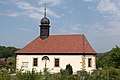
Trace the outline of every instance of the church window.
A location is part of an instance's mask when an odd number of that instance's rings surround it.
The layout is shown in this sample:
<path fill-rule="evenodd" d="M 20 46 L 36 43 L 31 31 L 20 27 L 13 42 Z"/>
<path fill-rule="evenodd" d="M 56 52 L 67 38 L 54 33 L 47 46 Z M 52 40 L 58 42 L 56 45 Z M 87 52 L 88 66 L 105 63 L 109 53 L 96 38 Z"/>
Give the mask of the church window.
<path fill-rule="evenodd" d="M 92 67 L 92 58 L 88 58 L 88 67 Z"/>
<path fill-rule="evenodd" d="M 28 68 L 28 62 L 22 62 L 22 68 Z"/>
<path fill-rule="evenodd" d="M 33 58 L 33 66 L 38 66 L 38 58 Z"/>
<path fill-rule="evenodd" d="M 55 58 L 55 67 L 59 67 L 59 58 Z"/>

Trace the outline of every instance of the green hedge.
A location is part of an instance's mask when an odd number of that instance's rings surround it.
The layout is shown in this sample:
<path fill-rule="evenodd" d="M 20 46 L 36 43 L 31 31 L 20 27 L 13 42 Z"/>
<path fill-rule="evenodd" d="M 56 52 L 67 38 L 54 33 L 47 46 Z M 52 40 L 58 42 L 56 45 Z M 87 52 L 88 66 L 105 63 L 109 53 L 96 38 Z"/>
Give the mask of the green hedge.
<path fill-rule="evenodd" d="M 0 80 L 10 80 L 10 74 L 8 70 L 0 70 Z"/>
<path fill-rule="evenodd" d="M 69 71 L 64 70 L 60 70 L 60 73 L 49 74 L 51 73 L 47 71 L 43 72 L 39 72 L 31 71 L 32 72 L 28 71 L 23 73 L 19 71 L 15 73 L 17 74 L 13 75 L 10 75 L 9 71 L 5 70 L 6 71 L 1 70 L 0 73 L 0 80 L 83 80 L 84 77 L 84 80 L 120 80 L 120 69 L 112 68 L 114 67 L 110 67 L 102 70 L 98 70 L 93 73 L 90 75 L 89 73 L 79 74 L 74 74 L 72 75 L 67 72 Z M 10 79 L 11 78 L 13 79 Z"/>

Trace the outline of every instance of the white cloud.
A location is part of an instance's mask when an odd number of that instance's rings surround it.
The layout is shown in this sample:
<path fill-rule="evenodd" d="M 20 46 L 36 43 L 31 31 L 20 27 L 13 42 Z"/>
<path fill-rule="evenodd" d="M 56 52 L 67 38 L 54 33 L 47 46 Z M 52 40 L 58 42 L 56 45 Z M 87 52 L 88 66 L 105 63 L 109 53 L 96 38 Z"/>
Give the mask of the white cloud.
<path fill-rule="evenodd" d="M 17 2 L 15 3 L 17 6 L 19 8 L 23 10 L 24 10 L 24 16 L 26 16 L 30 18 L 39 20 L 42 16 L 41 15 L 42 13 L 41 8 L 33 7 L 30 3 L 22 1 Z"/>
<path fill-rule="evenodd" d="M 104 33 L 105 31 L 107 35 L 112 35 L 112 36 L 116 35 L 120 35 L 120 27 L 119 26 L 116 26 L 109 28 L 104 31 Z"/>
<path fill-rule="evenodd" d="M 106 24 L 98 23 L 100 24 L 90 25 L 89 27 L 89 24 L 87 28 L 86 29 L 86 33 L 88 34 L 102 36 L 111 36 L 120 35 L 120 26 L 119 28 L 120 24 L 120 23 L 115 23 L 117 22 L 114 23 L 110 22 L 106 22 Z"/>
<path fill-rule="evenodd" d="M 75 34 L 80 33 L 78 34 L 82 33 L 83 35 L 83 33 L 88 35 L 100 37 L 103 36 L 115 36 L 120 35 L 120 26 L 119 28 L 120 24 L 119 22 L 113 22 L 115 23 L 111 22 L 106 22 L 106 24 L 98 23 L 91 25 L 86 25 L 74 24 L 74 26 L 71 26 L 67 29 L 64 28 L 60 29 L 62 28 L 59 29 L 60 33 L 67 33 L 65 34 L 71 33 L 72 34 L 73 33 Z"/>
<path fill-rule="evenodd" d="M 20 2 L 16 2 L 17 7 L 23 9 L 34 9 L 34 6 L 33 8 L 31 4 L 27 2 L 19 1 Z"/>
<path fill-rule="evenodd" d="M 0 15 L 3 15 L 12 17 L 16 17 L 21 15 L 23 15 L 16 12 L 10 12 L 8 13 L 0 13 Z"/>
<path fill-rule="evenodd" d="M 34 13 L 30 13 L 27 15 L 31 18 L 35 19 L 40 20 L 41 17 L 42 19 L 42 15 L 38 14 L 40 13 L 36 13 L 32 12 Z"/>
<path fill-rule="evenodd" d="M 83 29 L 84 31 L 83 26 L 81 28 L 81 25 L 77 23 L 78 24 L 74 24 L 70 26 L 68 27 L 70 28 L 65 29 L 67 28 L 59 28 L 60 35 L 61 33 L 64 34 L 78 34 L 83 33 Z"/>
<path fill-rule="evenodd" d="M 23 10 L 20 12 L 13 11 L 9 12 L 1 13 L 0 15 L 4 15 L 12 17 L 22 16 L 29 17 L 30 18 L 40 20 L 38 19 L 42 18 L 43 13 L 44 9 L 45 8 L 41 7 L 40 8 L 35 6 L 31 6 L 33 5 L 28 2 L 16 0 L 10 0 L 12 1 L 8 1 L 6 2 L 11 3 L 15 5 L 16 6 L 18 7 L 16 8 Z M 57 18 L 58 18 L 62 17 L 58 15 L 52 11 L 48 8 L 47 9 L 47 15 Z"/>
<path fill-rule="evenodd" d="M 9 13 L 11 14 L 6 14 L 13 17 L 15 17 L 21 15 L 18 13 Z"/>
<path fill-rule="evenodd" d="M 103 13 L 104 18 L 106 18 L 104 21 L 104 26 L 101 22 L 101 26 L 100 28 L 98 24 L 97 27 L 99 30 L 101 27 L 101 34 L 104 33 L 103 36 L 104 34 L 109 35 L 113 35 L 111 36 L 116 35 L 120 35 L 120 31 L 119 33 L 120 29 L 120 26 L 119 28 L 120 24 L 119 21 L 120 23 L 120 0 L 100 0 L 98 4 L 97 9 L 102 15 Z"/>
<path fill-rule="evenodd" d="M 68 33 L 68 30 L 66 29 L 60 28 L 59 31 L 61 33 Z"/>
<path fill-rule="evenodd" d="M 111 14 L 112 16 L 119 17 L 120 17 L 120 0 L 114 0 L 116 1 L 110 0 L 100 0 L 100 1 L 97 7 L 98 11 L 102 12 L 100 13 L 104 13 Z"/>
<path fill-rule="evenodd" d="M 1 0 L 0 3 L 5 4 L 14 3 L 20 0 Z"/>
<path fill-rule="evenodd" d="M 80 31 L 82 29 L 80 27 L 82 26 L 80 24 L 76 24 L 72 26 L 71 29 L 71 30 L 76 31 Z"/>
<path fill-rule="evenodd" d="M 120 35 L 120 24 L 119 19 L 117 22 L 116 20 L 114 21 L 115 20 L 108 22 L 108 26 L 110 26 L 110 27 L 106 29 L 106 31 L 108 34 L 109 35 Z"/>
<path fill-rule="evenodd" d="M 31 29 L 25 28 L 21 28 L 18 30 L 25 31 L 34 31 Z"/>
<path fill-rule="evenodd" d="M 56 14 L 52 11 L 49 9 L 47 9 L 47 14 L 54 17 L 59 18 L 60 18 L 62 17 Z"/>
<path fill-rule="evenodd" d="M 42 17 L 44 9 L 43 7 L 37 8 L 39 7 L 33 7 L 30 3 L 24 2 L 21 2 L 17 3 L 17 6 L 22 9 L 27 10 L 29 17 L 36 19 L 40 19 Z M 47 9 L 47 14 L 56 18 L 60 18 L 60 16 L 56 14 L 48 8 Z M 29 14 L 29 12 L 30 12 L 30 13 Z"/>
<path fill-rule="evenodd" d="M 94 0 L 83 0 L 86 2 L 92 2 Z"/>
<path fill-rule="evenodd" d="M 40 4 L 45 4 L 46 3 L 51 5 L 52 6 L 56 6 L 60 5 L 63 1 L 64 0 L 40 0 L 39 3 Z"/>

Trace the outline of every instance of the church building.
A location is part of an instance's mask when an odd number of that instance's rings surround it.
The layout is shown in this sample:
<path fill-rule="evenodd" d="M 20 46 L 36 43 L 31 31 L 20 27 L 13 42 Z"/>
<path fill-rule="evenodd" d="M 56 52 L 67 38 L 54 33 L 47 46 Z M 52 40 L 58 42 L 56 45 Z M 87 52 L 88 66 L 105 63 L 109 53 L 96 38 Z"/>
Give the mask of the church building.
<path fill-rule="evenodd" d="M 49 35 L 50 24 L 50 20 L 46 17 L 46 10 L 45 8 L 45 13 L 43 18 L 41 19 L 40 26 L 40 36 L 39 36 L 31 42 L 21 49 L 15 52 L 16 54 L 16 69 L 19 70 L 28 71 L 32 71 L 33 68 L 36 72 L 43 71 L 46 67 L 51 73 L 55 73 L 60 72 L 60 69 L 64 69 L 67 67 L 65 66 L 69 64 L 72 66 L 73 70 L 74 74 L 75 73 L 78 71 L 84 71 L 91 72 L 96 69 L 96 53 L 94 49 L 92 48 L 90 44 L 87 40 L 84 34 L 77 34 L 53 35 Z"/>

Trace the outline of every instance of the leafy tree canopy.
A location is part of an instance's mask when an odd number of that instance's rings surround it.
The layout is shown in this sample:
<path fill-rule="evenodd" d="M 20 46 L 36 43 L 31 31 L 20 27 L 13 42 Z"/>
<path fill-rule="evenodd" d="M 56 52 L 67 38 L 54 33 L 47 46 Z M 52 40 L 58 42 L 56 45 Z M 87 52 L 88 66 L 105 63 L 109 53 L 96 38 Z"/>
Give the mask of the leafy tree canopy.
<path fill-rule="evenodd" d="M 0 44 L 0 58 L 6 58 L 15 56 L 14 52 L 18 50 L 19 49 L 14 47 L 10 47 L 2 46 Z"/>
<path fill-rule="evenodd" d="M 120 66 L 120 49 L 117 45 L 116 48 L 112 48 L 112 50 L 103 54 L 98 56 L 97 59 L 97 68 L 103 68 L 110 67 L 119 68 Z"/>

